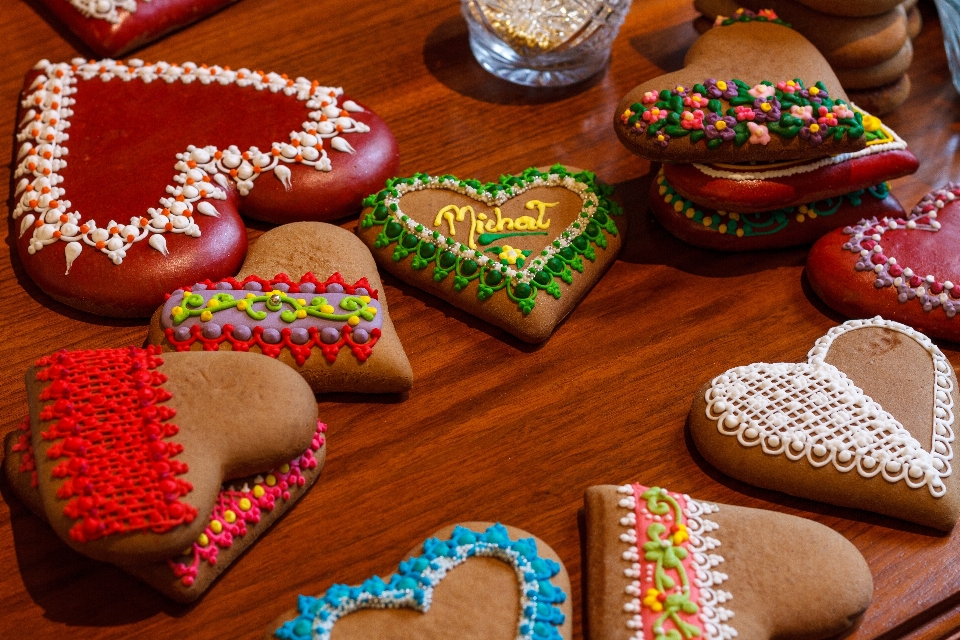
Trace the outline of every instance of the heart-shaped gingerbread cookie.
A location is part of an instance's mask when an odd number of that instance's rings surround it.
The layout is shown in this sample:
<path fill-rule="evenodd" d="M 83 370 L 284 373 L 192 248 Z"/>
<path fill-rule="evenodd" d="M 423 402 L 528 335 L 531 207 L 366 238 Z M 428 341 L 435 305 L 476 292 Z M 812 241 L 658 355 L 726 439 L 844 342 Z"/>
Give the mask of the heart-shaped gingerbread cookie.
<path fill-rule="evenodd" d="M 587 606 L 587 637 L 593 640 L 692 640 L 696 638 L 755 640 L 790 637 L 816 639 L 829 637 L 849 628 L 866 609 L 872 597 L 872 576 L 858 549 L 833 530 L 809 520 L 770 511 L 704 502 L 664 489 L 633 484 L 619 487 L 610 485 L 590 487 L 585 494 Z M 822 580 L 825 566 L 837 580 Z"/>
<path fill-rule="evenodd" d="M 296 610 L 289 611 L 268 628 L 266 638 L 293 640 L 363 639 L 388 637 L 409 640 L 517 638 L 527 640 L 568 640 L 571 636 L 570 580 L 557 554 L 546 543 L 521 530 L 499 524 L 472 522 L 441 529 L 399 565 L 398 571 L 385 580 L 375 576 L 358 586 L 334 585 L 320 598 L 300 596 Z"/>
<path fill-rule="evenodd" d="M 556 165 L 544 170 L 529 168 L 518 176 L 503 176 L 499 182 L 485 184 L 448 175 L 436 177 L 423 174 L 388 180 L 386 189 L 367 198 L 357 234 L 370 247 L 379 265 L 399 278 L 417 286 L 531 343 L 546 341 L 558 323 L 567 316 L 614 260 L 621 246 L 622 209 L 609 199 L 612 189 L 598 182 L 593 174 Z"/>
<path fill-rule="evenodd" d="M 809 159 L 859 151 L 867 145 L 862 116 L 852 111 L 836 76 L 816 48 L 804 37 L 788 27 L 760 17 L 709 30 L 693 44 L 686 55 L 683 69 L 649 80 L 630 91 L 621 102 L 614 118 L 614 128 L 622 143 L 634 153 L 654 161 L 669 162 L 736 163 Z"/>
<path fill-rule="evenodd" d="M 297 374 L 271 359 L 243 353 L 190 353 L 162 355 L 157 347 L 61 352 L 41 359 L 27 375 L 30 415 L 29 440 L 23 438 L 9 450 L 19 452 L 20 460 L 7 459 L 6 472 L 24 489 L 23 475 L 33 471 L 44 516 L 63 540 L 85 555 L 123 565 L 140 565 L 175 557 L 201 538 L 225 480 L 254 476 L 303 456 L 322 462 L 323 454 L 317 443 L 317 409 L 311 390 Z M 222 408 L 239 405 L 246 418 L 236 421 L 233 412 Z M 282 401 L 283 411 L 276 411 L 277 402 Z"/>
<path fill-rule="evenodd" d="M 115 57 L 153 41 L 172 31 L 196 21 L 233 2 L 231 0 L 41 0 L 61 21 L 88 46 L 100 56 Z"/>
<path fill-rule="evenodd" d="M 850 317 L 863 317 L 878 314 L 904 323 L 933 336 L 960 343 L 960 320 L 955 317 L 960 308 L 960 276 L 960 186 L 951 184 L 926 195 L 908 215 L 900 217 L 869 217 L 847 228 L 827 234 L 813 246 L 808 258 L 806 272 L 813 289 L 829 306 Z"/>
<path fill-rule="evenodd" d="M 163 295 L 186 283 L 229 276 L 237 270 L 246 250 L 246 234 L 237 213 L 272 222 L 336 218 L 358 208 L 362 197 L 396 170 L 396 142 L 378 116 L 343 95 L 343 90 L 271 73 L 184 64 L 103 61 L 72 64 L 41 63 L 27 77 L 21 105 L 12 217 L 19 255 L 29 276 L 50 296 L 83 310 L 113 316 L 147 316 L 163 301 Z"/>
<path fill-rule="evenodd" d="M 168 350 L 228 350 L 258 352 L 276 358 L 298 371 L 316 393 L 332 391 L 391 393 L 409 391 L 413 381 L 412 370 L 390 318 L 375 263 L 369 251 L 354 234 L 333 225 L 316 222 L 287 224 L 269 231 L 257 239 L 237 277 L 216 282 L 206 281 L 174 292 L 153 316 L 147 341 Z M 266 280 L 260 275 L 280 274 Z"/>
<path fill-rule="evenodd" d="M 960 513 L 960 493 L 952 466 L 953 421 L 958 394 L 956 378 L 948 360 L 929 339 L 907 326 L 877 317 L 871 320 L 853 320 L 835 328 L 818 340 L 805 363 L 754 364 L 729 370 L 705 385 L 695 398 L 689 420 L 691 433 L 700 453 L 719 470 L 748 483 L 842 506 L 865 509 L 949 531 Z"/>

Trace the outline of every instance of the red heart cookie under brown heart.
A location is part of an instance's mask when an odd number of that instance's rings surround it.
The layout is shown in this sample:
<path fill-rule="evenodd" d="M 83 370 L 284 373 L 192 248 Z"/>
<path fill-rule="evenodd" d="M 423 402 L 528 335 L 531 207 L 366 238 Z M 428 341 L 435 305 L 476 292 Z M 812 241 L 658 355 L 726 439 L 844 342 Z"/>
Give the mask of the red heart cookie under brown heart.
<path fill-rule="evenodd" d="M 215 67 L 107 61 L 66 64 L 41 63 L 28 75 L 21 105 L 13 215 L 18 252 L 28 274 L 52 297 L 81 309 L 112 316 L 149 316 L 167 293 L 187 283 L 230 276 L 237 271 L 246 249 L 246 234 L 237 212 L 271 222 L 341 217 L 360 205 L 361 199 L 395 170 L 398 155 L 394 138 L 380 118 L 334 89 L 306 79 Z"/>
<path fill-rule="evenodd" d="M 412 386 L 413 374 L 393 324 L 373 257 L 356 235 L 333 225 L 315 221 L 284 225 L 268 231 L 256 241 L 237 277 L 217 282 L 208 281 L 174 292 L 153 316 L 147 341 L 168 350 L 232 350 L 258 352 L 276 358 L 297 370 L 317 393 L 333 391 L 392 393 L 406 391 Z M 279 274 L 268 280 L 257 274 Z"/>
<path fill-rule="evenodd" d="M 841 506 L 869 510 L 949 531 L 960 516 L 960 489 L 952 465 L 954 411 L 960 396 L 952 366 L 940 350 L 926 337 L 908 326 L 878 317 L 870 320 L 850 320 L 819 339 L 803 363 L 758 363 L 730 369 L 706 384 L 695 396 L 689 419 L 690 431 L 698 450 L 715 468 L 744 482 Z"/>
<path fill-rule="evenodd" d="M 960 306 L 960 278 L 960 186 L 950 184 L 925 196 L 907 216 L 866 218 L 848 228 L 837 230 L 825 236 L 813 246 L 808 258 L 806 272 L 813 290 L 830 306 L 848 317 L 864 317 L 878 314 L 904 323 L 933 336 L 960 343 L 960 320 L 956 316 Z"/>
<path fill-rule="evenodd" d="M 317 408 L 312 392 L 299 375 L 272 359 L 244 353 L 160 353 L 158 347 L 62 352 L 41 359 L 26 375 L 30 410 L 30 444 L 43 511 L 60 538 L 85 555 L 123 565 L 148 563 L 173 557 L 190 547 L 203 533 L 225 480 L 252 476 L 288 462 L 310 449 L 317 432 Z"/>
<path fill-rule="evenodd" d="M 868 566 L 856 548 L 839 534 L 816 522 L 776 512 L 705 502 L 659 488 L 632 484 L 619 487 L 610 485 L 590 487 L 585 493 L 587 637 L 593 640 L 692 640 L 696 638 L 754 640 L 801 638 L 812 640 L 829 637 L 849 628 L 868 606 L 872 596 L 872 579 Z M 828 567 L 835 579 L 823 580 L 823 568 Z"/>
<path fill-rule="evenodd" d="M 570 640 L 572 624 L 569 578 L 557 554 L 546 543 L 521 530 L 499 524 L 472 522 L 443 528 L 410 553 L 394 574 L 384 580 L 376 576 L 355 587 L 335 584 L 317 598 L 300 595 L 296 609 L 286 613 L 269 626 L 266 639 L 305 640 L 356 640 L 387 637 L 397 640 L 489 640 L 493 638 L 514 638 L 528 640 Z"/>
<path fill-rule="evenodd" d="M 171 31 L 196 21 L 233 2 L 235 0 L 41 0 L 75 34 L 98 55 L 116 57 L 159 38 Z"/>

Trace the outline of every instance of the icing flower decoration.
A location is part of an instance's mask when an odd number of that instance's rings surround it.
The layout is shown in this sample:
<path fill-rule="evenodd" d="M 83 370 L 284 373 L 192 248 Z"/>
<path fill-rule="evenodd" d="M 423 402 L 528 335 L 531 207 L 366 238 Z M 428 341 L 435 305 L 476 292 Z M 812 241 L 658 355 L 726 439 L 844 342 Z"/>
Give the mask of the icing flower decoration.
<path fill-rule="evenodd" d="M 754 121 L 760 123 L 765 121 L 774 122 L 779 122 L 781 115 L 781 104 L 776 98 L 772 97 L 766 98 L 759 98 L 754 101 L 754 111 L 755 109 Z"/>
<path fill-rule="evenodd" d="M 787 81 L 781 81 L 777 83 L 776 88 L 787 93 L 793 93 L 797 92 L 800 88 L 796 81 L 792 80 Z"/>
<path fill-rule="evenodd" d="M 770 9 L 761 9 L 757 11 L 757 16 L 765 18 L 772 21 L 778 19 L 778 17 L 774 10 Z"/>
<path fill-rule="evenodd" d="M 693 94 L 685 97 L 683 101 L 685 106 L 691 107 L 695 109 L 705 108 L 710 100 L 699 93 L 693 93 Z"/>
<path fill-rule="evenodd" d="M 704 81 L 704 85 L 708 97 L 716 99 L 723 98 L 728 100 L 737 96 L 738 92 L 737 85 L 732 81 L 716 80 L 711 78 Z"/>
<path fill-rule="evenodd" d="M 644 112 L 642 117 L 646 122 L 652 123 L 667 118 L 670 113 L 666 110 L 656 107 L 654 107 Z"/>
<path fill-rule="evenodd" d="M 688 89 L 681 85 L 677 85 L 674 90 L 673 93 L 678 96 L 683 97 L 687 96 Z"/>
<path fill-rule="evenodd" d="M 748 122 L 747 126 L 750 132 L 750 137 L 748 140 L 750 144 L 758 144 L 765 145 L 770 142 L 770 138 L 769 131 L 766 125 L 756 124 L 753 122 Z"/>
<path fill-rule="evenodd" d="M 819 124 L 811 119 L 800 131 L 799 134 L 801 138 L 807 140 L 810 144 L 815 146 L 820 144 L 825 136 L 829 133 L 829 127 Z"/>
<path fill-rule="evenodd" d="M 655 138 L 655 142 L 664 148 L 667 147 L 670 139 L 669 135 L 661 131 L 656 134 Z"/>
<path fill-rule="evenodd" d="M 730 116 L 721 116 L 715 113 L 709 113 L 705 119 L 706 125 L 704 130 L 708 139 L 712 139 L 719 138 L 724 141 L 733 140 L 736 134 L 734 128 L 737 123 L 734 117 Z"/>
<path fill-rule="evenodd" d="M 813 118 L 812 110 L 812 106 L 807 106 L 793 105 L 790 109 L 790 114 L 795 117 L 805 121 Z"/>
<path fill-rule="evenodd" d="M 835 104 L 832 109 L 833 113 L 835 114 L 838 119 L 843 118 L 854 118 L 854 112 L 848 108 L 848 106 L 844 104 Z"/>
<path fill-rule="evenodd" d="M 620 118 L 622 123 L 627 124 L 629 120 L 636 113 L 628 108 L 622 113 Z"/>
<path fill-rule="evenodd" d="M 643 104 L 654 104 L 658 99 L 659 94 L 655 91 L 648 91 L 644 93 L 642 100 Z"/>
<path fill-rule="evenodd" d="M 685 129 L 701 130 L 703 127 L 704 112 L 699 109 L 692 111 L 686 111 L 681 115 L 680 124 Z"/>
<path fill-rule="evenodd" d="M 864 130 L 868 132 L 872 132 L 876 131 L 880 129 L 882 125 L 881 119 L 871 115 L 864 115 L 862 119 L 863 126 Z"/>
<path fill-rule="evenodd" d="M 643 133 L 648 125 L 642 120 L 637 120 L 634 125 L 634 129 L 639 133 Z"/>
<path fill-rule="evenodd" d="M 819 116 L 817 120 L 820 125 L 835 126 L 839 123 L 838 122 L 836 115 L 825 107 L 821 105 L 818 109 Z"/>
<path fill-rule="evenodd" d="M 508 245 L 504 245 L 501 251 L 498 255 L 499 260 L 512 264 L 516 264 L 518 259 L 522 257 L 521 252 Z"/>
<path fill-rule="evenodd" d="M 658 613 L 663 610 L 663 603 L 666 599 L 666 595 L 654 588 L 649 588 L 643 600 L 643 604 L 653 611 Z"/>
<path fill-rule="evenodd" d="M 776 88 L 770 85 L 763 84 L 759 84 L 748 90 L 748 94 L 756 98 L 765 98 L 775 96 Z"/>
<path fill-rule="evenodd" d="M 689 534 L 686 526 L 683 522 L 672 526 L 671 529 L 673 541 L 675 545 L 679 545 L 688 540 L 689 540 Z"/>
<path fill-rule="evenodd" d="M 825 98 L 829 97 L 827 91 L 823 90 L 816 86 L 813 86 L 808 89 L 802 89 L 799 93 L 800 97 L 806 98 L 814 102 L 819 103 Z"/>
<path fill-rule="evenodd" d="M 752 107 L 742 106 L 736 106 L 735 109 L 735 116 L 737 121 L 752 120 L 754 119 L 755 115 L 754 109 Z"/>

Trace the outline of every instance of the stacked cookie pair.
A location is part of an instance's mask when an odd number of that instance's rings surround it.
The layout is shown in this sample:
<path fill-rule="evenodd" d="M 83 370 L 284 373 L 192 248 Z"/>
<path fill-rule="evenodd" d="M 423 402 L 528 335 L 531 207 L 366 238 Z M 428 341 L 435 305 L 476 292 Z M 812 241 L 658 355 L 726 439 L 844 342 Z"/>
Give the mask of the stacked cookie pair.
<path fill-rule="evenodd" d="M 704 15 L 694 24 L 701 32 L 725 17 L 734 17 L 741 8 L 754 11 L 772 10 L 814 44 L 834 70 L 843 88 L 854 102 L 866 110 L 877 115 L 889 114 L 909 97 L 910 83 L 907 72 L 913 57 L 912 38 L 918 34 L 921 27 L 921 18 L 914 1 L 880 0 L 865 2 L 829 2 L 821 0 L 695 0 L 695 8 Z"/>
<path fill-rule="evenodd" d="M 904 142 L 890 129 L 851 102 L 827 62 L 808 40 L 770 12 L 741 12 L 701 36 L 687 52 L 684 68 L 641 84 L 623 98 L 614 119 L 615 130 L 625 146 L 639 156 L 665 164 L 650 187 L 650 209 L 670 232 L 691 244 L 725 251 L 783 247 L 809 243 L 828 231 L 864 218 L 902 215 L 902 209 L 885 184 L 887 180 L 914 172 L 919 164 Z"/>

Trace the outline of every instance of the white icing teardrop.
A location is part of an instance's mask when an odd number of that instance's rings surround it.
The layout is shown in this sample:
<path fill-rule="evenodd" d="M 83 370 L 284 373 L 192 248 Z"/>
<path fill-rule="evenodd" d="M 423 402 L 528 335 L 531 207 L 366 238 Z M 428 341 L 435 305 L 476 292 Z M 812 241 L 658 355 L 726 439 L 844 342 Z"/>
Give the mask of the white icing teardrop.
<path fill-rule="evenodd" d="M 68 242 L 65 248 L 66 270 L 64 275 L 68 275 L 73 264 L 76 258 L 81 254 L 83 247 L 81 243 L 76 241 Z"/>
<path fill-rule="evenodd" d="M 330 143 L 333 148 L 339 151 L 352 154 L 356 154 L 356 150 L 344 139 L 339 137 L 334 137 Z"/>
<path fill-rule="evenodd" d="M 33 148 L 32 144 L 28 142 L 24 142 L 20 149 L 18 153 L 17 161 L 21 160 L 30 153 Z"/>
<path fill-rule="evenodd" d="M 215 217 L 219 217 L 220 214 L 214 206 L 208 202 L 203 201 L 197 204 L 197 211 L 202 214 L 208 216 Z"/>
<path fill-rule="evenodd" d="M 25 189 L 29 182 L 26 178 L 22 178 L 16 187 L 14 197 L 17 197 Z"/>
<path fill-rule="evenodd" d="M 28 228 L 32 227 L 35 221 L 35 216 L 32 214 L 28 214 L 22 218 L 20 229 L 20 237 Z"/>
<path fill-rule="evenodd" d="M 168 252 L 165 239 L 163 235 L 158 233 L 154 233 L 149 237 L 148 243 L 151 247 L 160 252 L 162 255 L 167 256 Z"/>
<path fill-rule="evenodd" d="M 343 109 L 349 112 L 362 112 L 365 110 L 352 100 L 348 100 L 343 103 Z"/>
<path fill-rule="evenodd" d="M 288 191 L 292 189 L 291 176 L 291 172 L 289 168 L 284 165 L 280 164 L 274 168 L 274 175 L 280 180 L 284 187 Z"/>

